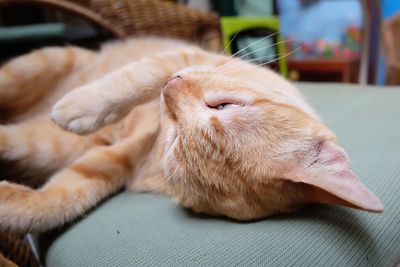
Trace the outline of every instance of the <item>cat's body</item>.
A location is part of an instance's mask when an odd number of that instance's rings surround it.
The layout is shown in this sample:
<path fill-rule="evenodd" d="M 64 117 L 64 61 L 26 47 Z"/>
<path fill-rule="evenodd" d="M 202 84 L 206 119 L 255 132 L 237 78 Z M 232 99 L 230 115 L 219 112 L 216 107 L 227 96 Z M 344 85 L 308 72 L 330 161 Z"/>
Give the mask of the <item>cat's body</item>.
<path fill-rule="evenodd" d="M 6 182 L 0 182 L 0 228 L 11 228 L 18 231 L 36 231 L 45 230 L 73 219 L 122 187 L 137 191 L 150 191 L 172 196 L 178 203 L 195 211 L 241 219 L 253 219 L 291 210 L 307 203 L 317 202 L 339 204 L 375 211 L 383 210 L 379 200 L 362 185 L 350 170 L 345 152 L 335 144 L 335 135 L 322 124 L 292 85 L 271 71 L 220 55 L 209 53 L 182 42 L 152 38 L 141 38 L 107 46 L 98 53 L 76 48 L 47 48 L 16 59 L 0 69 L 0 108 L 9 124 L 0 126 L 0 158 L 16 161 L 19 166 L 39 174 L 53 173 L 49 182 L 37 190 Z M 52 119 L 65 130 L 88 135 L 81 136 L 61 130 L 50 120 Z M 316 177 L 325 173 L 324 178 Z"/>

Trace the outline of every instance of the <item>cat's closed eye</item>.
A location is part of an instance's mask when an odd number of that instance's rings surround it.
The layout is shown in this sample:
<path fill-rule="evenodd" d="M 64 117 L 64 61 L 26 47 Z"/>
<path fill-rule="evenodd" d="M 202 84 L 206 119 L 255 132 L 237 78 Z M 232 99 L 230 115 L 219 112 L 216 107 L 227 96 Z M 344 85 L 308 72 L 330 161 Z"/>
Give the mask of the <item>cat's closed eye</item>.
<path fill-rule="evenodd" d="M 242 105 L 226 102 L 221 103 L 212 105 L 208 105 L 207 104 L 208 108 L 219 110 L 223 110 L 223 109 L 239 107 L 244 106 Z"/>
<path fill-rule="evenodd" d="M 245 106 L 246 104 L 244 101 L 235 97 L 229 96 L 223 95 L 225 96 L 211 97 L 207 97 L 204 101 L 206 105 L 209 109 L 222 110 L 241 107 Z"/>

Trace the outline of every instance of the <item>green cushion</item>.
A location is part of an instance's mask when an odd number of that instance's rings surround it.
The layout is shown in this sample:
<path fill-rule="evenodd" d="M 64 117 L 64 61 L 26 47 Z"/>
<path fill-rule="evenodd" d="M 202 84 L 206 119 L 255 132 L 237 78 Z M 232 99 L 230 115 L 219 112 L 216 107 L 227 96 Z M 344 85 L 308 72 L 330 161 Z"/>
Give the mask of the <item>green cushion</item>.
<path fill-rule="evenodd" d="M 346 208 L 317 205 L 308 207 L 295 214 L 275 216 L 264 220 L 247 223 L 240 223 L 222 219 L 197 216 L 175 205 L 170 199 L 154 195 L 125 192 L 117 195 L 105 202 L 84 218 L 69 228 L 45 234 L 39 237 L 39 250 L 49 266 L 243 266 L 394 266 L 400 262 L 400 90 L 332 84 L 299 84 L 301 89 L 309 101 L 337 134 L 352 159 L 354 169 L 364 184 L 380 197 L 385 205 L 385 213 L 381 215 Z"/>

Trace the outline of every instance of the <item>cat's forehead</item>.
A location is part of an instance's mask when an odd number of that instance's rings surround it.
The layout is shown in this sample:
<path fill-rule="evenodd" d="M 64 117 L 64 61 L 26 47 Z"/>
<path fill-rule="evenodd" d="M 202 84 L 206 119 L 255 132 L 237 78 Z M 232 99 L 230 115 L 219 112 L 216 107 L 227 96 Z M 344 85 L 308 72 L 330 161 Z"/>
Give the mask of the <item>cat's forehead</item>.
<path fill-rule="evenodd" d="M 180 70 L 174 73 L 172 77 L 180 76 L 184 78 L 197 80 L 197 82 L 208 82 L 205 84 L 213 86 L 217 85 L 222 87 L 213 89 L 238 89 L 244 91 L 248 90 L 255 93 L 267 94 L 274 91 L 274 87 L 269 88 L 270 86 L 262 84 L 252 79 L 248 79 L 247 77 L 243 77 L 242 73 L 238 73 L 235 75 L 228 75 L 216 67 L 207 65 L 198 65 L 196 66 L 191 66 Z"/>
<path fill-rule="evenodd" d="M 200 74 L 215 73 L 216 69 L 215 67 L 206 65 L 199 65 L 195 66 L 191 66 L 180 70 L 174 73 L 172 76 L 183 76 L 191 74 Z"/>
<path fill-rule="evenodd" d="M 312 110 L 309 109 L 300 95 L 291 88 L 290 84 L 285 82 L 278 76 L 266 71 L 261 71 L 257 68 L 236 73 L 236 75 L 229 75 L 223 71 L 216 67 L 205 65 L 198 65 L 182 69 L 174 73 L 173 76 L 180 76 L 194 82 L 195 86 L 205 100 L 241 100 L 241 103 L 250 103 L 260 99 L 265 99 L 272 103 L 281 103 L 294 106 L 308 113 L 313 117 L 317 117 Z"/>
<path fill-rule="evenodd" d="M 232 91 L 228 93 L 222 90 L 212 90 L 210 91 L 209 91 L 204 94 L 204 98 L 205 100 L 212 99 L 224 99 L 228 97 L 234 99 L 239 99 L 243 101 L 243 102 L 252 103 L 250 102 L 254 101 L 254 97 L 241 91 L 242 90 Z"/>

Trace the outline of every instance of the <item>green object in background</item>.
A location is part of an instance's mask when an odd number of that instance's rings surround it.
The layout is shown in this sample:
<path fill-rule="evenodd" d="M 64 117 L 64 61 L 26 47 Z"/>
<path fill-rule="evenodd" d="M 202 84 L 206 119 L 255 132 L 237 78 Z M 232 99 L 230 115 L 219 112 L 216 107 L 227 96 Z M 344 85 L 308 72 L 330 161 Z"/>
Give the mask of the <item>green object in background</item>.
<path fill-rule="evenodd" d="M 68 228 L 39 236 L 40 251 L 48 267 L 71 266 L 116 266 L 302 266 L 369 266 L 394 267 L 400 262 L 400 161 L 400 125 L 397 120 L 400 116 L 400 90 L 363 86 L 331 84 L 313 84 L 307 83 L 298 85 L 306 98 L 336 134 L 352 160 L 353 169 L 367 187 L 380 197 L 385 206 L 384 214 L 375 214 L 348 208 L 318 205 L 311 206 L 292 214 L 275 216 L 262 220 L 244 223 L 217 218 L 197 216 L 176 205 L 171 199 L 155 195 L 124 192 L 115 196 L 101 204 L 81 220 Z"/>
<path fill-rule="evenodd" d="M 234 36 L 238 33 L 248 30 L 255 29 L 268 29 L 277 32 L 279 31 L 279 19 L 275 16 L 270 16 L 266 17 L 221 17 L 221 23 L 223 38 L 224 47 L 226 47 L 226 53 L 231 54 L 232 52 L 232 45 L 231 41 Z M 285 57 L 281 57 L 285 54 L 285 49 L 281 35 L 277 33 L 276 38 L 278 43 L 276 46 L 278 62 L 280 72 L 283 76 L 287 76 L 287 63 Z M 259 46 L 253 47 L 257 50 L 261 49 L 263 44 L 260 41 Z M 268 45 L 267 45 L 268 48 L 273 47 Z"/>
<path fill-rule="evenodd" d="M 46 23 L 42 24 L 21 26 L 4 27 L 0 27 L 0 44 L 20 42 L 38 40 L 44 40 L 53 38 L 54 39 L 58 38 L 62 39 L 66 33 L 66 28 L 64 24 L 60 23 Z"/>

